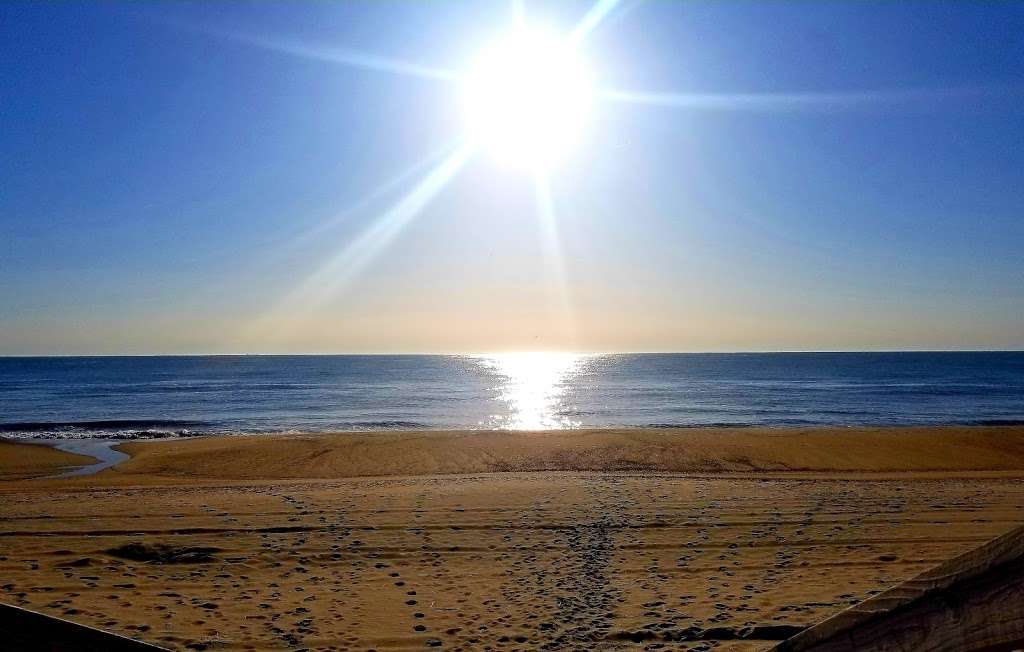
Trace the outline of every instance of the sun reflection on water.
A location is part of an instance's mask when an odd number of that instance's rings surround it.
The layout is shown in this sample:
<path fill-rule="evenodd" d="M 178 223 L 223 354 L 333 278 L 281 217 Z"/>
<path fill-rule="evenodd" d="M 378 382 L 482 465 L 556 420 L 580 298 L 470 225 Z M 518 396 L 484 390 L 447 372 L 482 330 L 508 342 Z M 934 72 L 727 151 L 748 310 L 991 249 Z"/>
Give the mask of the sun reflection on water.
<path fill-rule="evenodd" d="M 576 428 L 581 424 L 565 415 L 563 408 L 573 381 L 582 373 L 588 356 L 570 353 L 538 352 L 484 355 L 477 358 L 480 365 L 497 376 L 497 399 L 508 406 L 508 415 L 493 415 L 493 425 L 498 428 L 520 430 Z"/>

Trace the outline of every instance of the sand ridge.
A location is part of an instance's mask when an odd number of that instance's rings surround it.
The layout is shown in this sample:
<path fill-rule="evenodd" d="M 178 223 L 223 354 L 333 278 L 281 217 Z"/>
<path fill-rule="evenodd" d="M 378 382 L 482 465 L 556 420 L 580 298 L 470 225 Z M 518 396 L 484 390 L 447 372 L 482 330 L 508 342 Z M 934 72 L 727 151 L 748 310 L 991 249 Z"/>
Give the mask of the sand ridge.
<path fill-rule="evenodd" d="M 116 467 L 116 473 L 141 476 L 176 476 L 233 479 L 286 478 L 331 478 L 398 475 L 402 476 L 513 471 L 632 471 L 709 473 L 720 472 L 845 472 L 1024 471 L 1024 426 L 1000 427 L 884 428 L 821 428 L 787 429 L 763 428 L 608 429 L 533 432 L 481 431 L 348 433 L 214 437 L 166 442 L 131 442 L 118 447 L 133 457 Z"/>

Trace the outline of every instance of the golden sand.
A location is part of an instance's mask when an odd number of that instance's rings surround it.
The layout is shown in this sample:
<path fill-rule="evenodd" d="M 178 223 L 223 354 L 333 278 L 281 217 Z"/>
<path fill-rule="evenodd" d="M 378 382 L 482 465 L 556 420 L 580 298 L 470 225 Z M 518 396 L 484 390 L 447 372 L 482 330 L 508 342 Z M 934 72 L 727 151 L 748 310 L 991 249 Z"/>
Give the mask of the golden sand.
<path fill-rule="evenodd" d="M 14 480 L 34 477 L 54 475 L 66 470 L 92 463 L 94 459 L 84 456 L 60 451 L 48 446 L 17 443 L 0 439 L 0 480 Z"/>
<path fill-rule="evenodd" d="M 603 430 L 536 432 L 508 432 L 486 431 L 452 432 L 357 433 L 202 438 L 169 442 L 130 443 L 119 447 L 134 457 L 117 467 L 116 473 L 127 475 L 235 479 L 290 478 L 321 478 L 556 470 L 572 471 L 749 472 L 860 472 L 1009 471 L 1024 470 L 1024 427 L 980 428 L 948 427 L 944 428 L 804 429 L 727 429 Z"/>
<path fill-rule="evenodd" d="M 133 459 L 97 476 L 75 479 L 0 482 L 0 575 L 5 600 L 179 649 L 501 649 L 638 649 L 660 645 L 675 649 L 757 650 L 772 645 L 770 640 L 728 640 L 746 627 L 805 626 L 1024 522 L 1024 428 L 944 429 L 599 431 L 560 433 L 410 433 L 221 438 L 127 444 Z M 8 449 L 0 457 L 4 474 L 13 465 Z"/>

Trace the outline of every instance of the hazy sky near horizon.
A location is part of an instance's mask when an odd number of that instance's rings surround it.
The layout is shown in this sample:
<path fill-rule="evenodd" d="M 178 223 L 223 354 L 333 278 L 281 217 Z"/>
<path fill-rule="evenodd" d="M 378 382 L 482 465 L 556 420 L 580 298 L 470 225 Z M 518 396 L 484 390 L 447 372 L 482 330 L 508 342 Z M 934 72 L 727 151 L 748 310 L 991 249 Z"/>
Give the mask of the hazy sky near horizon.
<path fill-rule="evenodd" d="M 599 88 L 632 93 L 645 102 L 597 101 L 579 145 L 547 173 L 551 221 L 542 217 L 534 177 L 476 150 L 453 160 L 466 136 L 457 83 L 431 71 L 464 71 L 480 48 L 511 25 L 511 2 L 195 3 L 1 3 L 0 14 L 0 354 L 370 352 L 460 352 L 550 349 L 601 351 L 807 350 L 1024 348 L 1024 3 L 892 2 L 617 2 L 581 45 Z M 569 33 L 594 3 L 524 3 L 527 20 Z"/>

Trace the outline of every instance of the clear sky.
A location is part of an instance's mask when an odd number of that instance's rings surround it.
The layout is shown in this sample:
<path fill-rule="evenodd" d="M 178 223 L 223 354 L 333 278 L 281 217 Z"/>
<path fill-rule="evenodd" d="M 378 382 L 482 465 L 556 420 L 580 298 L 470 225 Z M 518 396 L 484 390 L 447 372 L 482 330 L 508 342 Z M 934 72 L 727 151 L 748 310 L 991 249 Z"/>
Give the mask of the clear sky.
<path fill-rule="evenodd" d="M 555 349 L 610 351 L 807 350 L 1024 348 L 1024 2 L 607 2 L 591 3 L 524 4 L 525 22 L 567 35 L 590 13 L 576 50 L 590 71 L 594 97 L 575 144 L 541 174 L 468 143 L 463 77 L 492 42 L 515 23 L 512 2 L 194 3 L 0 3 L 0 354 L 315 352 L 441 352 Z"/>

